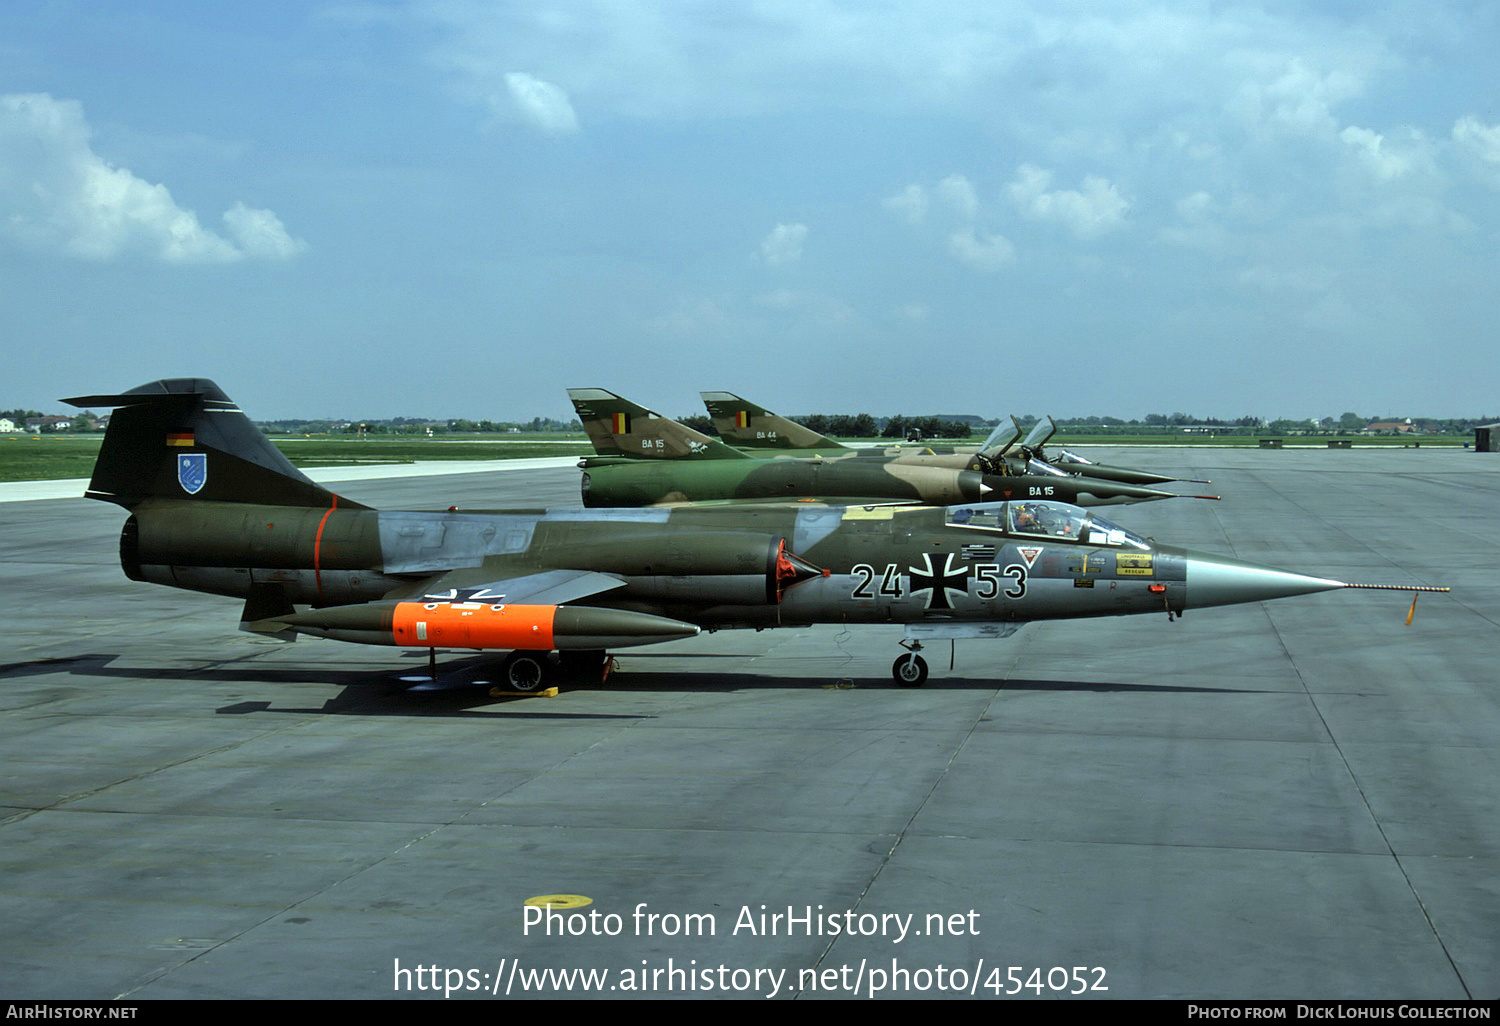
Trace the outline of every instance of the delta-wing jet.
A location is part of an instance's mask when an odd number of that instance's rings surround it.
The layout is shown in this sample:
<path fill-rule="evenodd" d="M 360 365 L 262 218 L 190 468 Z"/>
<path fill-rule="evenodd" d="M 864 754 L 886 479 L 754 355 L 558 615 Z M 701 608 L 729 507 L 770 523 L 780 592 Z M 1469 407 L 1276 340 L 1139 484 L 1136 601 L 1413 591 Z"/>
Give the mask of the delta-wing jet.
<path fill-rule="evenodd" d="M 574 388 L 568 393 L 598 455 L 581 460 L 584 505 L 627 507 L 728 500 L 771 501 L 810 499 L 857 503 L 904 502 L 932 505 L 1031 498 L 1056 500 L 1086 506 L 1122 504 L 1175 497 L 1173 493 L 1077 476 L 988 473 L 945 463 L 938 456 L 888 458 L 851 455 L 802 458 L 754 458 L 700 432 L 601 388 Z"/>
<path fill-rule="evenodd" d="M 728 445 L 750 455 L 821 456 L 878 455 L 924 465 L 975 470 L 991 475 L 1028 474 L 1048 476 L 1073 475 L 1142 486 L 1177 482 L 1211 483 L 1196 479 L 1182 479 L 1121 467 L 1097 464 L 1063 448 L 1051 457 L 1044 448 L 1056 431 L 1056 422 L 1049 416 L 1037 422 L 1023 442 L 1021 424 L 1014 416 L 1003 417 L 980 446 L 930 447 L 897 447 L 857 450 L 818 433 L 728 391 L 700 392 L 718 435 Z M 1007 456 L 1015 446 L 1016 455 Z"/>
<path fill-rule="evenodd" d="M 1020 447 L 1021 452 L 1029 465 L 1051 467 L 1056 472 L 1080 475 L 1142 486 L 1175 482 L 1209 484 L 1207 480 L 1174 478 L 1134 469 L 1095 463 L 1064 448 L 1050 454 L 1046 451 L 1046 444 L 1056 432 L 1056 422 L 1049 416 L 1037 422 Z"/>
<path fill-rule="evenodd" d="M 721 439 L 727 444 L 747 454 L 764 457 L 778 455 L 799 457 L 820 456 L 912 457 L 937 455 L 950 458 L 932 464 L 961 469 L 980 469 L 968 458 L 976 453 L 999 454 L 1020 435 L 1004 420 L 980 446 L 899 445 L 858 448 L 841 443 L 730 392 L 705 390 L 700 396 Z"/>

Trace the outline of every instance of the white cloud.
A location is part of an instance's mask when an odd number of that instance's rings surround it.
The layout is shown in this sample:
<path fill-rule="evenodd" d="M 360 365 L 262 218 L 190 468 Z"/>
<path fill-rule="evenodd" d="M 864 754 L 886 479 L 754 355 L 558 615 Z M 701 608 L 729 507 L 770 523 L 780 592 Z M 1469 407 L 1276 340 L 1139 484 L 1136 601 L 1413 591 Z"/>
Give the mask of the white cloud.
<path fill-rule="evenodd" d="M 855 316 L 854 310 L 842 300 L 820 293 L 787 289 L 778 289 L 755 296 L 755 303 L 765 308 L 794 316 L 799 319 L 825 327 L 840 326 L 851 322 Z"/>
<path fill-rule="evenodd" d="M 223 216 L 235 243 L 203 227 L 194 212 L 178 207 L 165 185 L 147 183 L 124 168 L 117 168 L 91 150 L 90 131 L 79 103 L 42 94 L 8 94 L 0 98 L 0 233 L 31 247 L 91 260 L 110 260 L 132 253 L 169 263 L 230 263 L 247 257 L 285 259 L 298 253 L 305 245 L 290 238 L 274 213 L 237 204 Z"/>
<path fill-rule="evenodd" d="M 762 258 L 769 266 L 798 261 L 802 255 L 804 242 L 808 233 L 806 225 L 798 224 L 778 224 L 761 243 L 760 252 Z"/>
<path fill-rule="evenodd" d="M 578 119 L 566 92 L 558 86 L 523 72 L 511 72 L 504 76 L 506 87 L 512 100 L 525 119 L 544 133 L 551 135 L 564 135 L 577 133 L 579 129 Z"/>
<path fill-rule="evenodd" d="M 1444 198 L 1450 178 L 1440 165 L 1440 148 L 1422 132 L 1411 128 L 1398 128 L 1386 135 L 1352 125 L 1341 130 L 1338 137 L 1358 174 L 1344 178 L 1343 207 L 1351 224 L 1375 227 L 1402 226 L 1427 230 L 1463 233 L 1475 227 L 1465 215 L 1447 206 Z"/>
<path fill-rule="evenodd" d="M 1239 281 L 1269 295 L 1322 296 L 1330 291 L 1335 283 L 1333 273 L 1325 267 L 1303 266 L 1279 269 L 1263 265 L 1254 265 L 1240 272 Z"/>
<path fill-rule="evenodd" d="M 1159 233 L 1170 226 L 1149 221 L 1177 197 L 1206 187 L 1237 205 L 1259 202 L 1282 224 L 1319 216 L 1349 197 L 1332 195 L 1356 159 L 1378 180 L 1411 182 L 1400 162 L 1422 156 L 1399 141 L 1405 128 L 1432 133 L 1430 107 L 1405 86 L 1430 53 L 1449 52 L 1470 16 L 1441 5 L 1392 13 L 1376 5 L 1356 5 L 1335 18 L 1313 13 L 1302 4 L 1249 4 L 1223 8 L 1155 3 L 1071 4 L 1032 0 L 986 5 L 903 5 L 761 0 L 722 12 L 713 5 L 572 0 L 566 5 L 496 5 L 486 0 L 413 0 L 415 10 L 434 24 L 434 59 L 452 73 L 459 92 L 498 97 L 510 111 L 498 68 L 543 67 L 603 121 L 677 124 L 740 118 L 749 130 L 775 117 L 911 117 L 958 132 L 955 138 L 982 139 L 1069 184 L 1021 198 L 1028 215 L 1088 239 L 1137 220 Z M 963 225 L 1004 229 L 987 195 L 956 175 L 907 187 L 883 200 L 884 209 L 914 225 L 937 220 L 936 239 Z M 1342 136 L 1358 102 L 1361 123 L 1384 137 L 1378 152 Z M 847 164 L 851 182 L 881 164 L 862 151 Z M 1482 126 L 1467 122 L 1459 132 L 1466 144 L 1483 151 Z M 1410 93 L 1394 119 L 1383 116 L 1393 90 Z M 1440 74 L 1421 89 L 1436 95 Z"/>
<path fill-rule="evenodd" d="M 1265 66 L 1255 69 L 1250 77 L 1241 84 L 1229 107 L 1259 129 L 1314 136 L 1332 134 L 1336 129 L 1336 122 L 1332 114 L 1332 106 L 1361 94 L 1364 88 L 1363 73 L 1347 66 L 1322 73 L 1310 67 L 1300 58 L 1283 59 L 1274 54 L 1267 54 L 1253 64 L 1271 65 L 1284 60 L 1280 68 Z"/>
<path fill-rule="evenodd" d="M 1465 116 L 1457 121 L 1452 130 L 1452 136 L 1455 142 L 1467 149 L 1488 163 L 1500 164 L 1500 125 L 1487 126 L 1472 116 Z"/>
<path fill-rule="evenodd" d="M 920 223 L 925 219 L 929 203 L 926 191 L 921 185 L 911 184 L 899 193 L 886 198 L 883 202 L 884 206 L 913 224 Z"/>
<path fill-rule="evenodd" d="M 1085 178 L 1081 190 L 1049 190 L 1051 173 L 1032 165 L 1022 165 L 1018 170 L 1018 178 L 1006 188 L 1006 192 L 1024 215 L 1038 220 L 1060 222 L 1080 238 L 1095 236 L 1122 226 L 1129 204 L 1112 184 L 1102 177 L 1090 176 Z"/>
<path fill-rule="evenodd" d="M 950 254 L 974 269 L 993 273 L 1015 263 L 1015 250 L 1013 244 L 1002 235 L 978 231 L 972 227 L 952 232 L 948 238 Z"/>
<path fill-rule="evenodd" d="M 1016 262 L 1014 245 L 1002 234 L 984 231 L 977 227 L 981 205 L 977 191 L 965 175 L 951 174 L 930 190 L 919 184 L 908 185 L 902 192 L 884 199 L 883 205 L 915 226 L 926 222 L 933 195 L 939 201 L 935 210 L 933 232 L 945 237 L 948 254 L 971 268 L 989 272 L 997 271 Z"/>
<path fill-rule="evenodd" d="M 1314 265 L 1275 267 L 1256 265 L 1245 269 L 1239 275 L 1239 283 L 1266 296 L 1282 314 L 1311 329 L 1340 334 L 1354 332 L 1371 333 L 1371 310 L 1357 308 L 1346 295 L 1342 275 L 1330 267 Z"/>
<path fill-rule="evenodd" d="M 284 259 L 292 257 L 306 248 L 306 243 L 289 237 L 280 219 L 271 210 L 250 208 L 238 201 L 230 210 L 224 213 L 223 219 L 230 233 L 246 256 L 274 259 Z"/>
<path fill-rule="evenodd" d="M 1472 116 L 1465 116 L 1455 123 L 1452 130 L 1452 139 L 1461 157 L 1466 157 L 1480 179 L 1500 188 L 1500 125 L 1488 126 Z"/>
<path fill-rule="evenodd" d="M 1403 176 L 1410 169 L 1412 161 L 1411 156 L 1394 152 L 1384 145 L 1384 136 L 1368 129 L 1350 126 L 1340 132 L 1339 137 L 1347 145 L 1356 151 L 1365 167 L 1379 179 L 1387 181 Z"/>
<path fill-rule="evenodd" d="M 1213 196 L 1205 191 L 1199 190 L 1189 195 L 1178 199 L 1174 205 L 1178 220 L 1161 228 L 1159 234 L 1162 239 L 1172 244 L 1209 251 L 1222 249 L 1229 240 L 1229 234 L 1217 219 L 1220 212 L 1219 205 Z"/>
<path fill-rule="evenodd" d="M 730 317 L 719 303 L 707 297 L 700 297 L 695 299 L 681 298 L 674 309 L 644 320 L 644 327 L 651 333 L 688 338 L 709 335 L 722 335 L 730 325 Z"/>
<path fill-rule="evenodd" d="M 937 195 L 963 218 L 972 221 L 977 214 L 979 205 L 977 196 L 972 185 L 965 176 L 954 174 L 938 182 Z"/>
<path fill-rule="evenodd" d="M 1176 204 L 1177 213 L 1183 220 L 1192 223 L 1201 223 L 1209 217 L 1214 206 L 1213 198 L 1209 193 L 1200 190 L 1188 196 L 1182 198 Z"/>

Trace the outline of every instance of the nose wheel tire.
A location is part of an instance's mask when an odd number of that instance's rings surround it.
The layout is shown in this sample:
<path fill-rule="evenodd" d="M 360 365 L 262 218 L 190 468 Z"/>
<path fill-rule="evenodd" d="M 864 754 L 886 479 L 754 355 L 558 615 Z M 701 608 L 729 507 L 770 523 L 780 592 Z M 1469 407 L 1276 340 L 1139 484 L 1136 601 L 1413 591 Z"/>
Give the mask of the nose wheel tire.
<path fill-rule="evenodd" d="M 892 667 L 892 675 L 897 685 L 904 687 L 920 687 L 928 677 L 928 667 L 926 661 L 921 656 L 914 653 L 909 653 L 898 656 Z"/>

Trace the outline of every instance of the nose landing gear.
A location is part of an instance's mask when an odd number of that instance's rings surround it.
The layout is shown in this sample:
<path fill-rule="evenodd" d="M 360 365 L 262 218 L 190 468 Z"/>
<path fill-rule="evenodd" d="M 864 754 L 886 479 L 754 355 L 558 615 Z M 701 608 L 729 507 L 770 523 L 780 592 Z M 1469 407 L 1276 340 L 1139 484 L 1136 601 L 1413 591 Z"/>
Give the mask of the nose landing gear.
<path fill-rule="evenodd" d="M 907 654 L 897 657 L 892 667 L 892 674 L 896 684 L 903 687 L 919 687 L 924 683 L 929 673 L 927 662 L 917 652 L 923 647 L 919 641 L 908 642 L 904 640 L 899 643 L 908 650 Z"/>

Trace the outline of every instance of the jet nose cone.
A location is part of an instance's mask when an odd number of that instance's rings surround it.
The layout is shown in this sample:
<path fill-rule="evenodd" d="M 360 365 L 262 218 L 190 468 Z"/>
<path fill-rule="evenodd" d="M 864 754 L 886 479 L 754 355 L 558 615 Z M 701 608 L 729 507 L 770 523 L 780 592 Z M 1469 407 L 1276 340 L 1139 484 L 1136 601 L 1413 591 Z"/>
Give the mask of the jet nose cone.
<path fill-rule="evenodd" d="M 1127 504 L 1181 497 L 1175 493 L 1154 489 L 1077 477 L 1073 482 L 1076 489 L 1076 498 L 1072 499 L 1073 504 L 1081 506 L 1094 506 Z"/>
<path fill-rule="evenodd" d="M 1185 608 L 1196 608 L 1267 600 L 1344 588 L 1343 582 L 1306 575 L 1229 557 L 1183 550 L 1186 584 Z"/>

